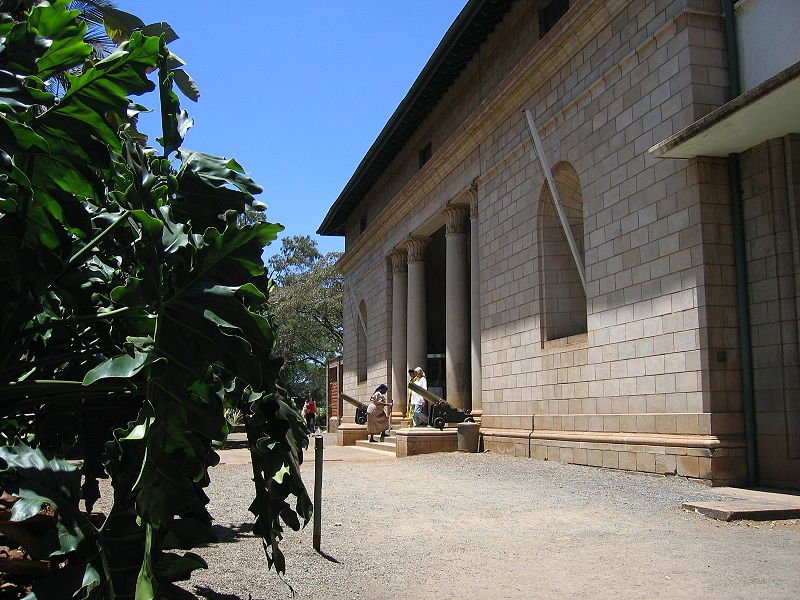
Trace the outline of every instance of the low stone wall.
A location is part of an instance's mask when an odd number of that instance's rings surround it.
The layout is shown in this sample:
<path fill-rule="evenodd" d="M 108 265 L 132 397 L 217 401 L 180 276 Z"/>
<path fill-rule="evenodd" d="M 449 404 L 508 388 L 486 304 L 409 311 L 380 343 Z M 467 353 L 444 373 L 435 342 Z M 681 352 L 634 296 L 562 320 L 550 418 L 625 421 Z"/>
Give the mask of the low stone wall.
<path fill-rule="evenodd" d="M 711 435 L 697 435 L 643 434 L 616 432 L 571 432 L 556 430 L 529 430 L 498 428 L 482 429 L 483 445 L 485 450 L 517 456 L 607 468 L 688 477 L 713 486 L 740 485 L 746 481 L 745 447 L 743 439 L 737 436 L 723 438 Z"/>
<path fill-rule="evenodd" d="M 344 422 L 339 424 L 337 432 L 338 438 L 338 445 L 343 446 L 355 445 L 356 440 L 363 440 L 367 439 L 367 430 L 366 425 L 361 425 L 354 423 L 348 423 Z"/>

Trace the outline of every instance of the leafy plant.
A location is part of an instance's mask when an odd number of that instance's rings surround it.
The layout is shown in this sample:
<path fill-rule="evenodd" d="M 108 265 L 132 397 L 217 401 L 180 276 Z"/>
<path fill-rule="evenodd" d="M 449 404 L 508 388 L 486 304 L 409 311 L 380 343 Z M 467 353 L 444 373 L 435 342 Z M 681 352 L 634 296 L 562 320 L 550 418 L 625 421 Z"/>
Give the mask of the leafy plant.
<path fill-rule="evenodd" d="M 244 415 L 240 409 L 234 407 L 230 407 L 225 409 L 225 417 L 229 424 L 233 426 L 242 425 L 244 419 Z"/>
<path fill-rule="evenodd" d="M 92 59 L 84 22 L 66 0 L 31 5 L 0 0 L 0 296 L 5 300 L 0 319 L 0 436 L 8 445 L 0 451 L 0 486 L 12 500 L 10 520 L 22 523 L 46 512 L 53 523 L 42 543 L 25 550 L 57 566 L 34 580 L 30 598 L 164 598 L 192 596 L 174 584 L 205 563 L 189 550 L 197 544 L 197 531 L 210 525 L 205 488 L 218 457 L 213 448 L 230 432 L 225 407 L 243 412 L 253 464 L 255 533 L 262 537 L 268 564 L 283 572 L 286 563 L 278 546 L 284 525 L 297 529 L 310 518 L 311 505 L 298 468 L 307 439 L 301 417 L 287 402 L 277 377 L 282 362 L 273 356 L 275 338 L 270 320 L 262 315 L 270 292 L 260 255 L 264 246 L 274 240 L 281 227 L 264 221 L 240 222 L 239 215 L 264 209 L 253 197 L 261 191 L 236 161 L 180 148 L 191 122 L 172 86 L 197 99 L 196 87 L 166 45 L 177 37 L 167 24 L 146 25 L 131 15 L 107 8 L 106 26 L 118 48 L 102 59 Z M 162 124 L 161 151 L 146 147 L 135 127 L 135 115 L 145 109 L 130 98 L 158 89 Z M 90 518 L 77 507 L 81 491 L 89 511 L 99 495 L 97 477 L 111 476 L 114 504 L 102 523 Z M 68 452 L 84 458 L 80 472 L 57 455 Z M 57 76 L 65 82 L 65 92 L 57 99 L 48 85 Z M 147 76 L 156 70 L 157 85 Z"/>

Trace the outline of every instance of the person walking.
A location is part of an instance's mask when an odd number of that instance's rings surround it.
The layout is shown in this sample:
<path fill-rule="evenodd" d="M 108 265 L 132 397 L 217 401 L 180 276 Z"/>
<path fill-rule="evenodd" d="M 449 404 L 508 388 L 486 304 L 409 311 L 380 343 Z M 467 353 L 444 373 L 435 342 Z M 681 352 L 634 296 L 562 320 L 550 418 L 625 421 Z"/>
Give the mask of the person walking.
<path fill-rule="evenodd" d="M 388 387 L 386 384 L 381 384 L 375 390 L 370 399 L 367 409 L 367 430 L 369 442 L 374 442 L 374 434 L 380 434 L 380 441 L 384 441 L 385 433 L 388 429 L 390 423 L 389 418 L 386 414 L 384 407 L 393 405 L 387 401 L 386 394 Z"/>
<path fill-rule="evenodd" d="M 427 401 L 418 393 L 412 390 L 411 395 L 412 415 L 412 426 L 417 427 L 427 425 L 428 421 Z M 408 371 L 411 378 L 411 382 L 427 390 L 427 380 L 424 372 L 422 368 L 418 366 Z"/>
<path fill-rule="evenodd" d="M 314 434 L 316 427 L 316 417 L 317 409 L 316 404 L 311 394 L 309 393 L 305 401 L 302 412 L 305 418 L 307 427 L 310 434 Z"/>

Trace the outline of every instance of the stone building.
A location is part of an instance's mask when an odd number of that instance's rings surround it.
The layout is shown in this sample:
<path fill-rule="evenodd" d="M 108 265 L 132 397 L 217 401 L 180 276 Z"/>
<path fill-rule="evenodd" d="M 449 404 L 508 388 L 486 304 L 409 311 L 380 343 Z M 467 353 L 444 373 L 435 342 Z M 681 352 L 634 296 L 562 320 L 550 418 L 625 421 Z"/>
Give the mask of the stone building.
<path fill-rule="evenodd" d="M 429 374 L 429 385 L 454 405 L 480 415 L 484 448 L 527 457 L 696 478 L 718 485 L 746 483 L 800 488 L 800 370 L 798 347 L 800 296 L 800 154 L 799 3 L 787 0 L 715 0 L 469 0 L 324 219 L 319 234 L 344 236 L 344 393 L 365 400 L 380 382 L 389 382 L 397 420 L 404 414 L 406 368 L 421 365 Z"/>

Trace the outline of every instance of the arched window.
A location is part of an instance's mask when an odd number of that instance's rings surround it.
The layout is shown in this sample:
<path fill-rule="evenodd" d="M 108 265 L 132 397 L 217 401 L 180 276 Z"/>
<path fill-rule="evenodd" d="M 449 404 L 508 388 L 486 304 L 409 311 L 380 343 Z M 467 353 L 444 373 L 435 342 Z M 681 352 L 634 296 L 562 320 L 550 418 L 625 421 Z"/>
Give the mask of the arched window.
<path fill-rule="evenodd" d="M 539 210 L 539 248 L 541 283 L 542 328 L 543 340 L 552 340 L 587 332 L 587 306 L 585 292 L 565 234 L 555 209 L 549 187 L 545 181 L 540 195 Z M 560 162 L 553 166 L 553 175 L 565 214 L 582 259 L 584 254 L 583 197 L 577 172 L 569 162 Z"/>
<path fill-rule="evenodd" d="M 362 300 L 359 304 L 357 330 L 357 380 L 359 383 L 367 380 L 367 312 L 365 302 Z"/>

